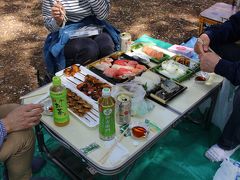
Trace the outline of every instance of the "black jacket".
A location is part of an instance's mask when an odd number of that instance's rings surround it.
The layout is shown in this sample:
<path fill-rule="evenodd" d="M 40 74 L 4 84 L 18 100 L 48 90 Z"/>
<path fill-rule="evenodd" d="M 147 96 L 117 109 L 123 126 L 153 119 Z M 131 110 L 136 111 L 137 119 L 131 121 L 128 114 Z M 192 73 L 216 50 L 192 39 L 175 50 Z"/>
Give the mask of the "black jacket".
<path fill-rule="evenodd" d="M 240 12 L 239 12 L 231 16 L 229 20 L 220 25 L 216 26 L 212 26 L 208 28 L 207 29 L 205 33 L 210 37 L 211 42 L 210 46 L 215 46 L 219 44 L 229 43 L 234 42 L 238 40 L 240 40 Z M 225 59 L 221 59 L 214 69 L 215 73 L 227 78 L 234 85 L 240 85 L 240 56 L 238 62 L 232 62 Z"/>

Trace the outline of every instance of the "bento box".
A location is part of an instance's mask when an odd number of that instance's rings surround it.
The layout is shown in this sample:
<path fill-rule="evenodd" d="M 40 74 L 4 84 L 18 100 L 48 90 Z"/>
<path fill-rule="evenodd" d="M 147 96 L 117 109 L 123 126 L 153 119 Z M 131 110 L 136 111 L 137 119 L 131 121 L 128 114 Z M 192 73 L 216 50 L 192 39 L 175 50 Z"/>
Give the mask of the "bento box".
<path fill-rule="evenodd" d="M 172 59 L 177 62 L 181 64 L 182 64 L 190 69 L 194 72 L 198 72 L 200 69 L 200 63 L 189 58 L 183 55 L 180 55 L 178 54 L 174 56 L 169 59 Z"/>
<path fill-rule="evenodd" d="M 190 78 L 194 73 L 190 68 L 186 66 L 171 59 L 166 61 L 165 61 L 158 65 L 150 69 L 152 70 L 152 71 L 164 76 L 170 79 L 180 83 L 181 82 Z"/>
<path fill-rule="evenodd" d="M 113 84 L 122 83 L 130 80 L 134 78 L 135 76 L 140 74 L 150 68 L 149 67 L 149 66 L 129 56 L 122 52 L 116 52 L 106 57 L 100 59 L 92 63 L 87 65 L 88 69 L 109 82 Z"/>
<path fill-rule="evenodd" d="M 147 96 L 148 97 L 155 100 L 156 101 L 161 104 L 165 104 L 185 90 L 188 88 L 174 81 L 164 77 L 160 75 L 149 70 L 141 74 L 141 76 L 136 76 L 134 80 L 131 81 L 138 83 L 140 85 L 142 85 L 146 92 Z"/>
<path fill-rule="evenodd" d="M 135 56 L 138 56 L 144 59 L 144 58 L 158 64 L 164 61 L 169 59 L 173 56 L 175 55 L 175 54 L 162 48 L 157 46 L 150 43 L 136 43 L 131 46 L 131 50 Z"/>

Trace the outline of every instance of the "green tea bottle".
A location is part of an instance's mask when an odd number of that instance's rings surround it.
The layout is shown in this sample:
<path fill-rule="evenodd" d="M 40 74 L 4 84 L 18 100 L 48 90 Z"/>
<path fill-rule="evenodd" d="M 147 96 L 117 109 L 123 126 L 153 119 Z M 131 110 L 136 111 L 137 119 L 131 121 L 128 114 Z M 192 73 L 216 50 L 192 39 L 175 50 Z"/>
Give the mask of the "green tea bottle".
<path fill-rule="evenodd" d="M 54 76 L 52 80 L 53 85 L 50 88 L 50 96 L 52 100 L 53 108 L 53 117 L 55 125 L 60 126 L 64 126 L 68 124 L 69 122 L 69 115 L 67 105 L 67 92 L 65 87 L 63 86 L 62 86 L 60 77 L 56 76 Z"/>
<path fill-rule="evenodd" d="M 103 88 L 102 91 L 102 98 L 101 96 L 98 100 L 99 108 L 99 135 L 100 139 L 105 140 L 105 141 L 113 139 L 115 136 L 115 101 L 113 97 L 111 96 L 109 88 Z"/>

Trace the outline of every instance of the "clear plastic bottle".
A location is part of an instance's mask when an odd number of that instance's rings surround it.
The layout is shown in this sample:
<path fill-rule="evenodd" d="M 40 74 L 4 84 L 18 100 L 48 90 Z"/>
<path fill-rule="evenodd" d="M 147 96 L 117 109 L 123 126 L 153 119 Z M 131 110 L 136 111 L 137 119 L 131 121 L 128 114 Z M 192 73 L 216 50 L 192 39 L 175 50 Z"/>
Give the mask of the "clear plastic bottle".
<path fill-rule="evenodd" d="M 99 136 L 101 140 L 107 141 L 113 139 L 115 136 L 115 101 L 110 92 L 111 92 L 109 88 L 103 88 L 102 91 L 102 97 L 100 97 L 98 101 L 99 107 Z"/>
<path fill-rule="evenodd" d="M 68 124 L 69 122 L 69 113 L 67 107 L 67 92 L 65 87 L 63 86 L 62 86 L 60 77 L 56 76 L 54 76 L 52 80 L 53 85 L 50 88 L 50 96 L 52 100 L 53 110 L 53 117 L 55 125 L 60 126 L 64 126 Z"/>

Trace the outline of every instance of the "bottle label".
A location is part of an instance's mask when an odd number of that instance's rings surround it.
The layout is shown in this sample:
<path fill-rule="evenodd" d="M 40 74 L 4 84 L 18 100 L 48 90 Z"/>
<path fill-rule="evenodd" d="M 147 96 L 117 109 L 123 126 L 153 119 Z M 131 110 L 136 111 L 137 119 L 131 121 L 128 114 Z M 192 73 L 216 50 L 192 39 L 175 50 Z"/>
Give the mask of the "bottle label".
<path fill-rule="evenodd" d="M 67 93 L 65 88 L 62 92 L 52 92 L 51 90 L 50 95 L 52 100 L 53 108 L 53 117 L 55 122 L 58 123 L 64 123 L 68 121 L 69 121 L 69 115 L 67 107 L 67 101 L 66 97 Z"/>
<path fill-rule="evenodd" d="M 106 138 L 111 137 L 115 135 L 115 107 L 114 105 L 110 106 L 103 106 L 99 105 L 101 106 L 100 111 L 100 118 L 99 129 L 99 133 L 100 133 L 102 137 Z"/>

